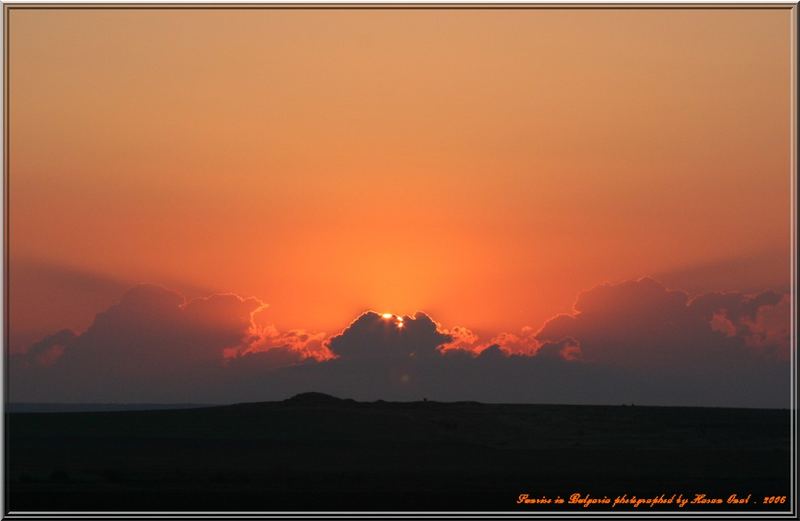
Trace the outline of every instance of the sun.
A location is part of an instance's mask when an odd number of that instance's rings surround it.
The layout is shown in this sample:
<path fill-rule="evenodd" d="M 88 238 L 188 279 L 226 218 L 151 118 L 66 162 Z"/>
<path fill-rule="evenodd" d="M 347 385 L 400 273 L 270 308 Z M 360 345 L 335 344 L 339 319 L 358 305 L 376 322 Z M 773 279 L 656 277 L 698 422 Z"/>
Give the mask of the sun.
<path fill-rule="evenodd" d="M 404 317 L 390 313 L 382 313 L 381 316 L 384 320 L 388 320 L 395 319 L 395 324 L 398 329 L 402 329 L 404 326 Z"/>

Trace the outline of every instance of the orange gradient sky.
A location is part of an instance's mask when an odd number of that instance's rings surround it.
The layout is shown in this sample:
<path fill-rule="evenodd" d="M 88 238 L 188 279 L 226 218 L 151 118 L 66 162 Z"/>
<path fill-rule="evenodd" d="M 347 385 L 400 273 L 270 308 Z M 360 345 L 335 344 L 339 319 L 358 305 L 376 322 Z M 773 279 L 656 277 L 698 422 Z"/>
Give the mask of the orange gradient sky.
<path fill-rule="evenodd" d="M 364 308 L 406 314 L 422 309 L 444 323 L 493 332 L 537 326 L 555 313 L 569 311 L 577 293 L 598 283 L 652 275 L 703 290 L 782 288 L 789 284 L 790 184 L 790 10 L 619 10 L 279 10 L 33 9 L 9 10 L 10 149 L 9 180 L 12 327 L 21 332 L 85 326 L 105 304 L 37 275 L 28 266 L 47 266 L 129 284 L 147 282 L 256 296 L 269 304 L 268 319 L 279 326 L 336 332 Z"/>

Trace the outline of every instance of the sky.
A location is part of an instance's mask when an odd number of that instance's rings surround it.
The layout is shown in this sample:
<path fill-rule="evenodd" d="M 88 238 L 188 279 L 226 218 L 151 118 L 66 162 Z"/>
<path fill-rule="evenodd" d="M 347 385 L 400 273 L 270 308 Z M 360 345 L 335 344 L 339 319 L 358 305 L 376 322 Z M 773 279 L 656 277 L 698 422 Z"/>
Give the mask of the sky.
<path fill-rule="evenodd" d="M 126 309 L 124 296 L 153 284 L 175 297 L 181 310 L 229 293 L 242 301 L 203 316 L 203 323 L 239 331 L 211 350 L 226 360 L 272 347 L 297 346 L 284 335 L 300 331 L 303 359 L 324 365 L 340 358 L 329 344 L 369 311 L 430 318 L 446 344 L 454 342 L 474 354 L 497 344 L 506 355 L 538 354 L 547 342 L 576 341 L 560 358 L 601 365 L 612 358 L 590 356 L 584 328 L 553 339 L 543 334 L 558 315 L 578 317 L 579 297 L 605 285 L 623 288 L 648 281 L 685 296 L 684 308 L 700 296 L 735 292 L 739 307 L 761 295 L 777 295 L 751 313 L 735 314 L 732 303 L 712 310 L 706 322 L 716 334 L 750 345 L 776 337 L 766 323 L 787 327 L 790 277 L 790 11 L 774 9 L 322 10 L 318 9 L 124 10 L 35 8 L 9 10 L 9 161 L 10 351 L 21 356 L 56 331 L 72 332 L 47 346 L 78 350 L 103 314 Z M 637 294 L 621 291 L 607 307 L 624 311 Z M 787 336 L 774 347 L 785 361 Z"/>

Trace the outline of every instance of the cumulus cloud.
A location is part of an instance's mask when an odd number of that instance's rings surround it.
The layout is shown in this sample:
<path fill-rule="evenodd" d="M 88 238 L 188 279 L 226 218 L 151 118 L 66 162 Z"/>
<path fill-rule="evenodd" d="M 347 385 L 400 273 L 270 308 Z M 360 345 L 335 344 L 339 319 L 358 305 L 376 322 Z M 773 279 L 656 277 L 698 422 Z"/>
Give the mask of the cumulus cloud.
<path fill-rule="evenodd" d="M 273 324 L 262 327 L 253 326 L 254 334 L 248 340 L 234 347 L 224 349 L 224 365 L 249 372 L 277 369 L 291 365 L 313 361 L 319 362 L 335 358 L 326 341 L 327 337 L 324 332 L 312 333 L 302 330 L 279 331 Z"/>
<path fill-rule="evenodd" d="M 177 293 L 157 286 L 142 285 L 131 289 L 115 304 L 98 314 L 92 324 L 80 334 L 65 329 L 42 339 L 11 360 L 11 399 L 15 401 L 245 401 L 281 399 L 299 392 L 320 391 L 358 399 L 410 399 L 475 400 L 509 402 L 606 403 L 628 402 L 680 405 L 784 406 L 788 402 L 789 296 L 766 291 L 758 294 L 718 293 L 695 296 L 666 288 L 651 278 L 598 286 L 579 294 L 572 313 L 555 316 L 538 329 L 526 327 L 515 333 L 500 333 L 483 341 L 465 326 L 443 326 L 424 313 L 402 316 L 364 312 L 335 336 L 298 330 L 280 331 L 273 326 L 257 326 L 254 315 L 266 312 L 262 300 L 227 294 L 189 300 Z"/>
<path fill-rule="evenodd" d="M 244 364 L 234 362 L 233 366 L 257 369 L 274 368 L 301 362 L 308 358 L 325 359 L 327 350 L 322 345 L 323 335 L 292 331 L 281 333 L 271 327 L 257 328 L 252 317 L 265 308 L 265 304 L 256 298 L 245 298 L 231 294 L 220 294 L 189 300 L 178 293 L 156 285 L 139 285 L 128 290 L 117 303 L 97 314 L 90 326 L 80 335 L 67 329 L 51 335 L 34 344 L 22 355 L 13 357 L 11 381 L 18 388 L 27 386 L 39 400 L 49 399 L 42 393 L 52 386 L 55 396 L 60 395 L 58 388 L 80 400 L 104 400 L 103 393 L 107 391 L 110 399 L 117 394 L 131 400 L 158 401 L 161 391 L 187 387 L 184 394 L 191 395 L 188 385 L 204 385 L 206 381 L 220 377 L 220 368 L 226 365 L 226 355 L 247 360 Z"/>
<path fill-rule="evenodd" d="M 773 343 L 774 350 L 784 352 L 788 349 L 788 336 L 777 334 L 775 329 L 780 320 L 775 315 L 788 319 L 788 313 L 776 307 L 785 297 L 772 292 L 749 295 L 734 293 L 702 295 L 692 299 L 687 293 L 668 289 L 653 279 L 644 278 L 617 284 L 605 284 L 580 294 L 574 306 L 574 313 L 555 317 L 546 323 L 536 335 L 538 341 L 558 342 L 570 337 L 576 342 L 584 361 L 627 367 L 649 368 L 678 366 L 689 363 L 708 363 L 721 364 L 740 363 L 763 354 L 747 348 L 757 340 Z"/>
<path fill-rule="evenodd" d="M 445 353 L 449 351 L 456 350 L 464 351 L 470 353 L 477 354 L 487 346 L 479 343 L 479 336 L 466 327 L 460 326 L 456 326 L 443 331 L 444 333 L 451 337 L 450 341 L 443 344 L 439 347 L 440 352 Z"/>
<path fill-rule="evenodd" d="M 49 366 L 53 364 L 63 355 L 64 349 L 74 341 L 76 334 L 70 330 L 64 329 L 46 337 L 30 346 L 27 351 L 23 359 L 26 364 L 34 365 Z"/>
<path fill-rule="evenodd" d="M 538 354 L 542 346 L 536 337 L 536 332 L 534 328 L 527 326 L 521 329 L 519 333 L 502 332 L 490 340 L 489 345 L 498 347 L 501 351 L 507 355 L 515 355 L 534 356 Z"/>
<path fill-rule="evenodd" d="M 712 323 L 713 328 L 729 337 L 740 339 L 749 347 L 754 348 L 762 353 L 788 360 L 790 340 L 790 306 L 789 295 L 770 291 L 766 291 L 752 295 L 745 295 L 737 292 L 719 293 L 710 293 L 696 297 L 689 304 L 690 309 Z"/>
<path fill-rule="evenodd" d="M 540 345 L 537 351 L 537 356 L 559 358 L 568 361 L 577 361 L 582 359 L 582 353 L 579 342 L 571 337 L 567 337 L 558 342 L 547 342 Z"/>
<path fill-rule="evenodd" d="M 785 361 L 789 361 L 791 327 L 790 320 L 791 307 L 789 295 L 785 295 L 776 304 L 763 306 L 758 309 L 751 320 L 746 320 L 746 329 L 737 328 L 737 332 L 744 337 L 745 341 L 748 346 L 769 354 Z"/>
<path fill-rule="evenodd" d="M 213 364 L 219 361 L 224 348 L 235 346 L 248 339 L 251 334 L 252 314 L 264 304 L 255 298 L 242 298 L 235 295 L 217 295 L 188 301 L 176 292 L 155 285 L 139 285 L 127 291 L 119 302 L 97 315 L 87 330 L 69 341 L 56 365 L 67 366 L 91 366 L 100 371 L 111 371 L 115 373 L 140 372 L 145 375 L 181 367 L 189 360 L 197 364 Z"/>
<path fill-rule="evenodd" d="M 430 357 L 439 354 L 437 348 L 454 340 L 454 337 L 440 330 L 438 325 L 426 314 L 419 312 L 412 316 L 383 315 L 369 310 L 360 316 L 340 334 L 330 339 L 329 346 L 333 353 L 341 358 L 354 359 L 377 358 Z"/>

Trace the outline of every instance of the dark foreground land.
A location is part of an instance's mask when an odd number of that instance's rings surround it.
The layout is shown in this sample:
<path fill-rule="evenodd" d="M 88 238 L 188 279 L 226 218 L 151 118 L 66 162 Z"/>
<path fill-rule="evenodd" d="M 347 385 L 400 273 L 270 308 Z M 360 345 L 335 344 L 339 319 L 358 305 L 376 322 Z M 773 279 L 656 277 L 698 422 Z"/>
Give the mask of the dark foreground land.
<path fill-rule="evenodd" d="M 773 410 L 612 406 L 492 405 L 473 403 L 363 403 L 310 394 L 285 401 L 182 410 L 60 413 L 13 413 L 8 416 L 9 510 L 14 511 L 116 510 L 263 511 L 384 511 L 407 510 L 484 511 L 585 510 L 584 503 L 569 504 L 571 494 L 614 501 L 617 496 L 673 499 L 673 503 L 640 504 L 638 510 L 788 511 L 790 480 L 790 412 Z M 517 504 L 521 493 L 533 498 L 564 498 L 567 503 Z M 698 492 L 723 504 L 696 503 L 678 507 L 677 494 L 692 501 Z M 732 494 L 750 501 L 742 504 L 727 503 Z M 590 504 L 589 510 L 610 509 L 611 504 Z M 618 504 L 614 510 L 633 510 L 631 504 Z M 766 505 L 763 498 L 779 497 Z"/>

